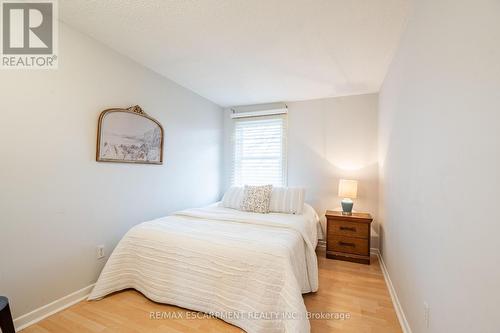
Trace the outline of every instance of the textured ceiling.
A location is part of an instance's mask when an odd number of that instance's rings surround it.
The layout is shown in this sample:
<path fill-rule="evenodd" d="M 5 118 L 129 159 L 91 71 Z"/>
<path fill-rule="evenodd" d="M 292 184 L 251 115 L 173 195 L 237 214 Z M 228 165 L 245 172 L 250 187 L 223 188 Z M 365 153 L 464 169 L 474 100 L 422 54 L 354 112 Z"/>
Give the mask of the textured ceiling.
<path fill-rule="evenodd" d="M 60 0 L 59 4 L 62 21 L 104 43 L 144 65 L 222 106 L 239 105 L 310 99 L 378 92 L 401 35 L 409 7 L 409 0 L 141 0 Z"/>

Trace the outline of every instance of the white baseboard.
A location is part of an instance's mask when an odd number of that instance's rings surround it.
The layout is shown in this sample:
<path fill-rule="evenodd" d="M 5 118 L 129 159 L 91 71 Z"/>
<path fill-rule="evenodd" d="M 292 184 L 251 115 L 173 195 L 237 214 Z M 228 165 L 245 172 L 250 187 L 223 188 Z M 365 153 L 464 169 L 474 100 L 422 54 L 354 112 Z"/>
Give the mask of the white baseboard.
<path fill-rule="evenodd" d="M 400 303 L 396 292 L 391 280 L 386 266 L 384 262 L 381 254 L 378 248 L 371 248 L 370 250 L 371 254 L 377 255 L 384 277 L 387 286 L 391 297 L 392 301 L 394 307 L 401 326 L 404 333 L 412 333 L 411 328 L 407 320 L 402 307 Z"/>
<path fill-rule="evenodd" d="M 14 320 L 14 325 L 17 332 L 42 320 L 83 300 L 87 298 L 93 288 L 94 284 L 93 284 L 72 293 L 34 310 L 15 319 Z"/>
<path fill-rule="evenodd" d="M 42 320 L 79 302 L 87 298 L 95 284 L 92 284 L 52 302 L 26 314 L 14 319 L 14 324 L 17 332 Z M 397 315 L 401 326 L 404 333 L 413 333 L 407 321 L 386 267 L 378 248 L 371 248 L 370 252 L 378 257 L 385 281 L 387 286 Z M 323 247 L 326 245 L 319 243 L 318 247 Z"/>
<path fill-rule="evenodd" d="M 318 240 L 317 247 L 322 248 L 326 248 L 326 241 L 324 240 Z"/>

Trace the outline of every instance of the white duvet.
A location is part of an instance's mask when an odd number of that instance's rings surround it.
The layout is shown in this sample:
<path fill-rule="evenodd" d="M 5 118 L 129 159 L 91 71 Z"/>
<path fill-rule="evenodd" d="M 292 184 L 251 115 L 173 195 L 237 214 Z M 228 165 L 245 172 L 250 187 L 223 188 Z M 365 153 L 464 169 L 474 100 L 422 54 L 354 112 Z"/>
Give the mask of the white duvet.
<path fill-rule="evenodd" d="M 302 215 L 280 214 L 256 214 L 215 206 L 210 207 L 182 211 L 170 216 L 140 224 L 132 228 L 123 238 L 112 253 L 88 299 L 95 300 L 116 291 L 131 288 L 138 290 L 153 301 L 170 304 L 193 310 L 212 314 L 251 333 L 272 333 L 277 332 L 304 333 L 310 331 L 305 305 L 301 294 L 318 290 L 318 274 L 315 250 L 317 239 L 317 215 L 309 205 Z"/>

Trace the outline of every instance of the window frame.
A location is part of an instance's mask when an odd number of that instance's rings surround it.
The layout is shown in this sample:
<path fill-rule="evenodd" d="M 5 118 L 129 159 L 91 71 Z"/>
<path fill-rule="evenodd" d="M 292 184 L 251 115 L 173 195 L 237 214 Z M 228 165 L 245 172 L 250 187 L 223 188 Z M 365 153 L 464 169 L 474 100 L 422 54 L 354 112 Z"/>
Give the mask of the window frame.
<path fill-rule="evenodd" d="M 242 186 L 246 185 L 245 183 L 237 184 L 236 183 L 236 129 L 237 123 L 254 120 L 277 119 L 282 119 L 282 139 L 281 149 L 282 161 L 282 184 L 278 185 L 272 184 L 275 186 L 279 186 L 286 187 L 288 183 L 288 117 L 287 113 L 280 113 L 278 114 L 262 115 L 233 118 L 231 124 L 231 143 L 230 152 L 231 156 L 230 177 L 229 181 L 232 186 Z M 252 183 L 247 185 L 253 185 Z"/>

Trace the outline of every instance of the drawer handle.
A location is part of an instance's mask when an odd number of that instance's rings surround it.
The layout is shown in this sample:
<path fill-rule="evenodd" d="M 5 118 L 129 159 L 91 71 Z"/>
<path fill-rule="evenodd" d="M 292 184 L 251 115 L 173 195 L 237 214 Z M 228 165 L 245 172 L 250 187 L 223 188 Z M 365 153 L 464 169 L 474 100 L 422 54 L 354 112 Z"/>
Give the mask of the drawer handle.
<path fill-rule="evenodd" d="M 340 240 L 338 244 L 341 246 L 355 247 L 355 244 L 353 243 L 349 243 L 341 241 Z"/>
<path fill-rule="evenodd" d="M 354 227 L 345 227 L 341 226 L 340 229 L 340 230 L 349 231 L 356 232 L 356 228 Z"/>

